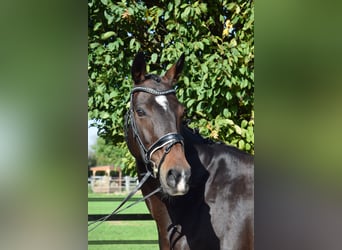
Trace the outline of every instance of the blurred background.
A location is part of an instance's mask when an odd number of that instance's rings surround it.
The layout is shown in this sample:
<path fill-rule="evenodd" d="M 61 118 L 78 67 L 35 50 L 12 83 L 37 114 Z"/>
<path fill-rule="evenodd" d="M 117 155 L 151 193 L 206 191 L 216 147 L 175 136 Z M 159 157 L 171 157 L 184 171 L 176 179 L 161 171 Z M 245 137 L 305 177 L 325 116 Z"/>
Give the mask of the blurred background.
<path fill-rule="evenodd" d="M 0 172 L 0 249 L 86 249 L 87 200 L 87 174 L 86 170 L 87 160 L 87 4 L 80 1 L 29 1 L 9 2 L 1 2 L 0 11 L 0 27 L 1 31 L 0 48 Z"/>
<path fill-rule="evenodd" d="M 83 2 L 69 2 L 22 1 L 1 3 L 0 14 L 1 39 L 0 96 L 0 217 L 1 221 L 0 232 L 1 249 L 85 249 L 87 245 L 87 186 L 86 182 L 87 146 L 87 4 Z M 339 31 L 341 21 L 340 2 L 296 1 L 291 0 L 285 2 L 263 1 L 255 3 L 255 137 L 256 175 L 255 213 L 256 249 L 337 249 L 341 224 L 341 129 L 342 125 L 341 106 L 341 52 L 342 37 Z"/>

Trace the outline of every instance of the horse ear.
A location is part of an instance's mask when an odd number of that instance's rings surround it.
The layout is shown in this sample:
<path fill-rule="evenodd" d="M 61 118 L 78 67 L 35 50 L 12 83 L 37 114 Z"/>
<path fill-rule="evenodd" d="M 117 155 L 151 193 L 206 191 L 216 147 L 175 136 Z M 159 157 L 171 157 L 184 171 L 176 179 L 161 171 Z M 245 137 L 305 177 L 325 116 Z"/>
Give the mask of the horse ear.
<path fill-rule="evenodd" d="M 132 76 L 133 79 L 135 84 L 138 84 L 144 80 L 146 72 L 146 63 L 145 61 L 143 52 L 139 52 L 135 57 L 134 61 L 133 62 L 131 70 Z"/>
<path fill-rule="evenodd" d="M 165 73 L 165 77 L 173 84 L 176 82 L 182 71 L 184 65 L 184 61 L 185 57 L 183 52 L 182 54 L 176 63 Z"/>

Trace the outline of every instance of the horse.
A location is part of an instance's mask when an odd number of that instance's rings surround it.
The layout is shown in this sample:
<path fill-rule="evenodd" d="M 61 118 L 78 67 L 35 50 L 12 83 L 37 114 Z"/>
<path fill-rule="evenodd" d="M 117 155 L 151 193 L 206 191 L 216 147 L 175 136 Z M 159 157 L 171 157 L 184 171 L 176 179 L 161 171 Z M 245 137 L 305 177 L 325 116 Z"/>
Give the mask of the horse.
<path fill-rule="evenodd" d="M 198 132 L 188 127 L 183 120 L 185 108 L 178 100 L 173 89 L 183 69 L 185 56 L 181 55 L 177 62 L 170 67 L 163 76 L 147 73 L 144 55 L 141 51 L 135 56 L 131 69 L 132 78 L 134 82 L 130 97 L 130 107 L 126 115 L 125 130 L 126 142 L 130 152 L 135 158 L 137 172 L 140 180 L 148 174 L 146 181 L 141 188 L 142 194 L 146 196 L 155 192 L 144 201 L 157 225 L 159 248 L 163 250 L 170 249 L 179 250 L 194 249 L 199 250 L 232 249 L 237 250 L 254 249 L 254 156 L 228 145 L 203 138 Z"/>

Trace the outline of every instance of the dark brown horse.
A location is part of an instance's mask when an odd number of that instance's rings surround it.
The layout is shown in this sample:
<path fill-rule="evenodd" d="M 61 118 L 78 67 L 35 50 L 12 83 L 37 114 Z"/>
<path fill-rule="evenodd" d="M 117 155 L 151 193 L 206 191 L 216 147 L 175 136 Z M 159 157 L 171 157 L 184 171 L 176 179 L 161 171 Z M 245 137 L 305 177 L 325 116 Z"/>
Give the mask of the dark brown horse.
<path fill-rule="evenodd" d="M 183 69 L 184 55 L 162 76 L 146 74 L 146 65 L 143 54 L 138 53 L 132 65 L 132 74 L 134 85 L 131 94 L 131 106 L 126 118 L 126 137 L 128 146 L 136 161 L 136 166 L 140 179 L 147 173 L 152 174 L 142 186 L 142 191 L 145 196 L 161 187 L 161 192 L 155 194 L 145 201 L 153 217 L 157 224 L 160 249 L 204 249 L 208 250 L 223 249 L 253 249 L 254 231 L 253 223 L 254 197 L 254 177 L 253 157 L 233 147 L 220 143 L 215 143 L 202 137 L 183 124 L 182 120 L 184 108 L 177 100 L 173 87 Z"/>

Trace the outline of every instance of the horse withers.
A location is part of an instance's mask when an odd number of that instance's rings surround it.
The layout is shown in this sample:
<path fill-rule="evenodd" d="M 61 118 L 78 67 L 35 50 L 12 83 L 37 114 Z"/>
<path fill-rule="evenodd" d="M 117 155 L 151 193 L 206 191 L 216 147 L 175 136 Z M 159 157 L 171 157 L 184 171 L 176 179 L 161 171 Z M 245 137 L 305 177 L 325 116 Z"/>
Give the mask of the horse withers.
<path fill-rule="evenodd" d="M 126 138 L 129 150 L 135 158 L 137 170 L 140 179 L 147 174 L 151 175 L 142 186 L 142 192 L 144 197 L 160 187 L 161 191 L 149 197 L 146 201 L 149 210 L 157 225 L 160 249 L 206 249 L 210 250 L 219 249 L 253 249 L 254 235 L 254 176 L 254 161 L 252 156 L 233 147 L 220 143 L 215 143 L 202 137 L 197 133 L 187 127 L 183 122 L 184 108 L 177 99 L 173 88 L 182 70 L 184 63 L 184 55 L 162 76 L 146 73 L 146 65 L 143 53 L 138 53 L 134 60 L 132 67 L 132 75 L 134 83 L 130 98 L 130 108 L 126 116 Z"/>

